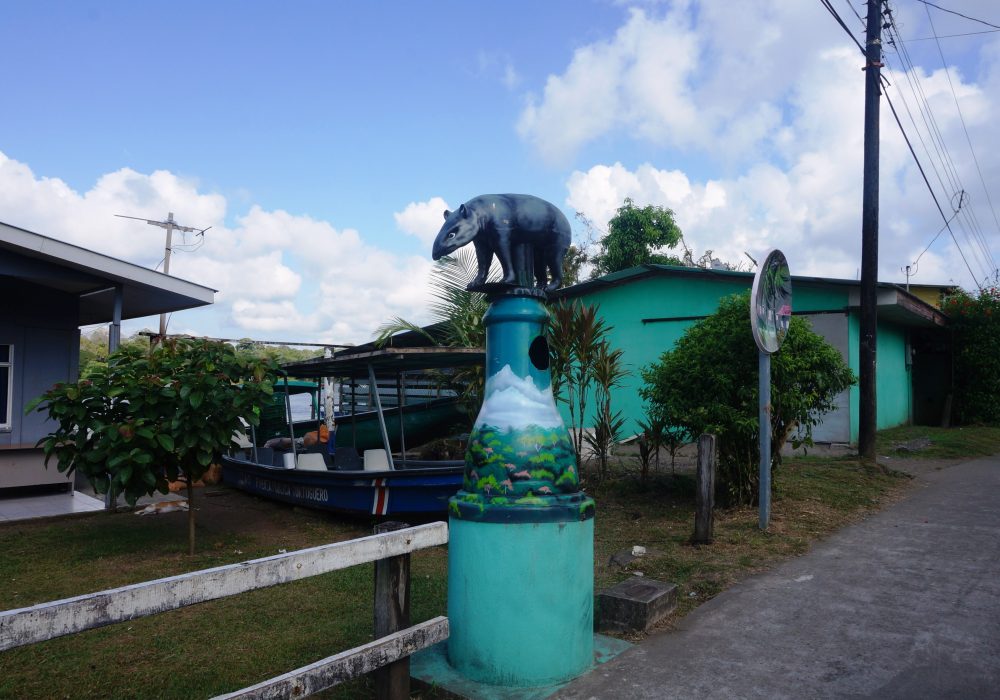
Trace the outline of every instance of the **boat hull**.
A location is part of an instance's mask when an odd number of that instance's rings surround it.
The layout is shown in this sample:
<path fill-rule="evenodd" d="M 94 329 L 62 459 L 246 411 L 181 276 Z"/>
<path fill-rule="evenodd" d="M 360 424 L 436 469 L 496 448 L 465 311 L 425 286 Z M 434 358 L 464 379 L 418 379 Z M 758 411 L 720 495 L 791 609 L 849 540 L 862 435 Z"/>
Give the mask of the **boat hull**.
<path fill-rule="evenodd" d="M 454 463 L 441 467 L 426 467 L 375 471 L 353 470 L 337 470 L 317 471 L 271 467 L 236 457 L 225 456 L 222 461 L 224 483 L 252 494 L 300 506 L 357 515 L 442 514 L 446 512 L 449 498 L 461 488 L 464 468 L 460 463 Z"/>

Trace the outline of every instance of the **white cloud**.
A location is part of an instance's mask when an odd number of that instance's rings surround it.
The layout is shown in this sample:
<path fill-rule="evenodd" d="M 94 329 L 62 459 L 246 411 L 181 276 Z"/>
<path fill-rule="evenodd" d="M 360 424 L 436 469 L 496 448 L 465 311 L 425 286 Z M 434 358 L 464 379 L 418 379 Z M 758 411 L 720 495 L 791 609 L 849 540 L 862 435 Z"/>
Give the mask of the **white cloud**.
<path fill-rule="evenodd" d="M 92 189 L 80 195 L 58 178 L 36 177 L 27 165 L 11 159 L 0 151 L 0 214 L 6 222 L 24 227 L 67 242 L 90 247 L 110 255 L 151 267 L 163 259 L 164 231 L 133 220 L 117 218 L 116 214 L 164 219 L 171 210 L 180 223 L 200 227 L 221 225 L 226 213 L 226 201 L 221 195 L 199 193 L 195 183 L 162 170 L 146 176 L 126 168 L 102 176 Z"/>
<path fill-rule="evenodd" d="M 771 140 L 782 119 L 779 101 L 800 74 L 801 57 L 823 45 L 839 45 L 819 6 L 749 0 L 735 4 L 726 0 L 678 2 L 661 12 L 632 8 L 624 25 L 610 38 L 578 47 L 563 74 L 549 76 L 541 96 L 529 94 L 518 123 L 518 131 L 549 163 L 567 162 L 584 144 L 610 133 L 628 134 L 635 139 L 662 147 L 715 149 L 725 160 L 752 157 Z"/>
<path fill-rule="evenodd" d="M 605 132 L 627 133 L 637 139 L 675 149 L 664 154 L 654 150 L 646 163 L 632 167 L 600 163 L 572 172 L 567 179 L 567 204 L 604 227 L 624 199 L 673 208 L 688 243 L 698 253 L 710 248 L 722 259 L 736 263 L 776 245 L 786 252 L 796 274 L 854 278 L 859 267 L 863 160 L 863 83 L 858 52 L 842 35 L 800 30 L 812 10 L 799 3 L 679 3 L 660 18 L 635 10 L 613 38 L 578 49 L 561 75 L 549 77 L 544 98 L 531 103 L 522 116 L 521 133 L 547 158 L 565 157 Z M 943 223 L 885 101 L 881 116 L 880 279 L 899 280 Z M 980 84 L 952 68 L 951 78 L 988 184 L 1000 178 L 1000 155 L 989 123 L 998 106 L 996 82 L 1000 77 L 1000 49 L 981 52 Z M 915 69 L 963 185 L 980 207 L 975 216 L 996 249 L 996 229 L 962 130 L 944 70 Z M 960 253 L 945 233 L 921 262 L 918 282 L 974 284 Z M 949 198 L 958 185 L 943 171 L 941 185 L 903 105 L 906 78 L 897 70 L 886 93 L 892 98 L 946 212 L 950 214 Z M 713 169 L 699 165 L 699 174 L 656 161 L 674 156 L 679 148 L 699 152 L 705 161 L 726 164 L 721 176 L 704 176 Z M 650 36 L 687 45 L 697 60 L 662 65 L 660 50 L 646 45 Z M 603 102 L 602 107 L 584 116 L 583 128 L 558 134 L 556 126 L 589 101 Z M 989 258 L 956 232 L 974 272 L 981 281 Z M 640 96 L 639 85 L 651 92 L 662 86 L 655 97 Z M 588 83 L 589 62 L 602 57 Z M 657 82 L 652 66 L 671 74 Z M 699 124 L 689 123 L 684 114 L 697 112 Z M 697 14 L 697 35 L 690 27 Z M 821 14 L 813 20 L 833 23 Z M 799 34 L 809 34 L 809 46 Z"/>
<path fill-rule="evenodd" d="M 125 169 L 103 175 L 88 192 L 76 192 L 60 179 L 36 177 L 28 166 L 0 154 L 0 220 L 147 267 L 154 267 L 163 256 L 164 231 L 133 220 L 114 218 L 116 213 L 161 219 L 170 210 L 181 224 L 208 227 L 202 245 L 188 254 L 177 250 L 186 238 L 175 234 L 170 274 L 220 290 L 210 312 L 178 312 L 171 317 L 171 330 L 184 328 L 200 335 L 250 335 L 256 338 L 340 343 L 369 341 L 376 327 L 396 314 L 418 322 L 426 320 L 426 281 L 432 262 L 419 256 L 406 257 L 369 245 L 357 230 L 335 228 L 331 223 L 282 211 L 269 211 L 254 205 L 231 226 L 226 224 L 227 201 L 222 195 L 200 192 L 196 183 L 162 170 L 148 175 Z M 446 205 L 438 198 L 423 205 L 438 209 L 438 219 Z M 185 235 L 189 245 L 199 242 L 194 234 Z"/>
<path fill-rule="evenodd" d="M 450 208 L 442 197 L 434 197 L 425 202 L 410 202 L 402 212 L 397 212 L 393 214 L 398 229 L 402 232 L 416 237 L 428 246 L 432 244 L 444 221 L 443 213 Z"/>

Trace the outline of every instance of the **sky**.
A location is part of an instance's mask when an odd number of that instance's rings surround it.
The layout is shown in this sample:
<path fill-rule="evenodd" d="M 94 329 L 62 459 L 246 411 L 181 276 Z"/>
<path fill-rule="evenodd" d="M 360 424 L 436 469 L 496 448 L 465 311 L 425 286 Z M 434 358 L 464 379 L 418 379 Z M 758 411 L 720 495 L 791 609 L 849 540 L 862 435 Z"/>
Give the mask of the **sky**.
<path fill-rule="evenodd" d="M 367 2 L 158 2 L 6 0 L 0 9 L 0 221 L 151 268 L 163 261 L 164 231 L 114 214 L 162 220 L 171 211 L 180 224 L 210 229 L 202 236 L 176 237 L 169 273 L 219 290 L 214 306 L 172 314 L 168 331 L 216 337 L 332 343 L 364 343 L 392 316 L 426 323 L 431 243 L 446 210 L 483 193 L 527 192 L 551 201 L 568 214 L 579 242 L 589 234 L 576 215 L 591 219 L 599 236 L 624 199 L 671 208 L 691 250 L 745 266 L 776 246 L 785 253 L 794 274 L 856 279 L 860 268 L 864 92 L 863 57 L 819 0 L 691 0 L 616 3 L 610 0 Z M 881 114 L 879 278 L 901 283 L 910 264 L 913 284 L 985 285 L 1000 259 L 1000 150 L 994 122 L 1000 103 L 1000 31 L 913 0 L 892 0 L 897 40 L 886 47 L 886 88 L 941 206 L 943 219 L 884 99 Z M 992 0 L 937 0 L 936 5 L 1000 27 L 1000 7 Z M 856 38 L 863 41 L 863 3 L 829 0 Z M 157 326 L 153 318 L 126 322 L 125 333 Z"/>

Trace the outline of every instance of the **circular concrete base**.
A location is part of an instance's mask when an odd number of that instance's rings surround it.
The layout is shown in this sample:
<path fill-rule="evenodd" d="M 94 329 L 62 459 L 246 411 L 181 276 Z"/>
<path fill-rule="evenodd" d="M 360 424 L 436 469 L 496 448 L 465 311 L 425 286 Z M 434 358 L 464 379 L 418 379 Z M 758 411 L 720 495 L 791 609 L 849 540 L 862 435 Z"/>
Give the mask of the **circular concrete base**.
<path fill-rule="evenodd" d="M 533 686 L 568 680 L 587 670 L 593 662 L 593 519 L 568 522 L 532 523 L 487 523 L 450 518 L 448 613 L 451 629 L 448 647 L 449 663 L 464 676 L 476 682 L 507 686 Z"/>

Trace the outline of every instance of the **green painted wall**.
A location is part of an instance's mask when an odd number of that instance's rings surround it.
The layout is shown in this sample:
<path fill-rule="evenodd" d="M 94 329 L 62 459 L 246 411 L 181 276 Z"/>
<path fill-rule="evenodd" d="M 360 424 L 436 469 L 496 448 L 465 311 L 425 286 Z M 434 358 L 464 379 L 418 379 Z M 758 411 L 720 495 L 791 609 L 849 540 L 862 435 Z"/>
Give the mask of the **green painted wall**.
<path fill-rule="evenodd" d="M 877 327 L 876 350 L 876 407 L 877 417 L 876 428 L 879 430 L 912 422 L 912 385 L 911 368 L 907 361 L 907 330 L 895 324 L 880 322 Z M 858 375 L 860 366 L 859 356 L 860 318 L 858 311 L 852 311 L 849 325 L 850 335 L 850 366 Z M 858 440 L 860 393 L 856 384 L 851 389 L 851 443 Z"/>
<path fill-rule="evenodd" d="M 714 312 L 721 297 L 750 288 L 753 275 L 703 273 L 703 277 L 696 275 L 660 275 L 637 279 L 612 287 L 594 289 L 578 296 L 584 303 L 599 305 L 601 315 L 612 328 L 608 336 L 613 347 L 623 349 L 629 375 L 615 394 L 614 410 L 620 410 L 627 421 L 622 433 L 628 437 L 638 432 L 638 422 L 645 416 L 645 408 L 639 392 L 642 385 L 640 370 L 658 359 L 661 353 L 671 348 L 695 319 L 642 323 L 642 319 L 706 316 Z M 879 429 L 905 424 L 912 421 L 912 390 L 911 371 L 906 362 L 906 328 L 895 324 L 880 322 L 878 330 L 877 403 Z M 834 311 L 844 309 L 849 305 L 850 285 L 814 283 L 793 283 L 794 312 Z M 859 328 L 858 314 L 855 310 L 850 313 L 847 326 L 847 358 L 849 366 L 857 373 L 859 368 L 858 348 Z M 850 388 L 850 441 L 856 443 L 858 432 L 858 388 Z M 569 417 L 564 405 L 560 404 L 564 419 L 569 425 Z M 843 347 L 843 342 L 833 344 Z"/>
<path fill-rule="evenodd" d="M 613 408 L 621 411 L 627 421 L 622 435 L 630 436 L 639 432 L 638 423 L 645 415 L 645 407 L 638 390 L 642 387 L 641 369 L 656 361 L 663 352 L 671 348 L 695 319 L 644 323 L 641 319 L 708 316 L 717 309 L 720 298 L 749 289 L 752 284 L 752 274 L 706 275 L 702 278 L 695 276 L 656 276 L 639 279 L 618 286 L 595 290 L 579 297 L 584 303 L 599 305 L 601 315 L 612 328 L 608 335 L 613 348 L 622 348 L 629 375 L 615 394 Z M 848 305 L 848 287 L 822 286 L 794 286 L 794 311 L 838 310 Z M 560 404 L 564 419 L 569 425 L 569 416 L 564 404 Z"/>

